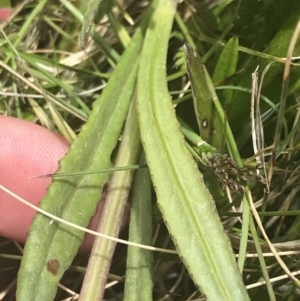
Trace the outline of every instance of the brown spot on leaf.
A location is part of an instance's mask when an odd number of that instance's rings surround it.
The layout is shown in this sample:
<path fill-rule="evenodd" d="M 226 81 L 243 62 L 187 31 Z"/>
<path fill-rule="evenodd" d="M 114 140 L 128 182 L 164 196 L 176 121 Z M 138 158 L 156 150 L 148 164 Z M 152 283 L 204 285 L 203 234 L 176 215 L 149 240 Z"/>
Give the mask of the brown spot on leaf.
<path fill-rule="evenodd" d="M 55 276 L 56 276 L 60 267 L 60 262 L 58 260 L 54 259 L 50 259 L 49 261 L 48 259 L 47 265 L 47 269 L 49 272 Z"/>

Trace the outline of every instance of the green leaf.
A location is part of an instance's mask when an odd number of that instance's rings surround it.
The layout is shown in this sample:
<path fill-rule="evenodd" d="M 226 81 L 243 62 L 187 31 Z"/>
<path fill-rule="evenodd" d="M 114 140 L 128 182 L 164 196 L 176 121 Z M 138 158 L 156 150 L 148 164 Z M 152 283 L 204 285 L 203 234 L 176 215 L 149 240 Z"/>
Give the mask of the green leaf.
<path fill-rule="evenodd" d="M 202 177 L 195 163 L 187 149 L 177 121 L 168 91 L 165 72 L 168 43 L 177 1 L 160 1 L 160 2 L 153 16 L 152 28 L 147 31 L 140 62 L 138 88 L 138 108 L 141 136 L 151 176 L 157 196 L 158 204 L 177 250 L 191 276 L 208 300 L 250 300 L 241 278 L 228 238 L 224 232 L 223 227 L 217 214 L 214 202 L 203 182 Z"/>
<path fill-rule="evenodd" d="M 100 98 L 95 101 L 92 113 L 77 139 L 71 146 L 69 153 L 62 159 L 59 173 L 70 173 L 96 171 L 107 169 L 111 166 L 110 159 L 113 150 L 118 140 L 135 89 L 136 75 L 143 38 L 143 28 L 148 24 L 149 16 L 143 20 L 142 25 L 137 29 L 136 33 L 111 77 Z M 70 265 L 83 239 L 84 233 L 64 225 L 53 222 L 41 214 L 37 214 L 31 227 L 25 248 L 18 279 L 17 300 L 22 301 L 41 301 L 53 300 L 60 279 L 65 271 Z M 108 181 L 108 174 L 87 174 L 78 176 L 54 179 L 48 190 L 47 196 L 41 202 L 41 208 L 66 220 L 85 227 L 94 213 L 101 194 L 103 186 Z"/>
<path fill-rule="evenodd" d="M 112 175 L 107 188 L 105 202 L 97 230 L 97 232 L 106 234 L 112 237 L 118 237 L 120 229 L 122 223 L 134 172 L 132 169 L 127 171 L 116 172 Z M 102 300 L 105 290 L 105 286 L 109 270 L 113 256 L 116 242 L 102 237 L 96 237 L 91 253 L 88 266 L 81 291 L 80 296 L 80 301 L 98 300 Z M 141 147 L 139 136 L 139 131 L 135 103 L 133 102 L 129 111 L 124 131 L 115 164 L 121 167 L 136 163 L 138 159 Z"/>
<path fill-rule="evenodd" d="M 84 48 L 87 42 L 88 36 L 90 32 L 92 26 L 95 19 L 102 0 L 87 0 L 81 2 L 81 6 L 80 10 L 82 11 L 84 17 L 83 22 L 83 24 L 81 32 L 79 39 L 79 43 L 80 47 Z"/>
<path fill-rule="evenodd" d="M 264 41 L 264 44 L 268 43 L 264 52 L 270 55 L 270 59 L 273 56 L 282 58 L 286 57 L 288 47 L 296 25 L 299 20 L 300 6 L 298 6 L 295 12 L 289 15 L 289 17 L 277 32 L 273 39 L 270 41 Z M 233 97 L 232 104 L 228 113 L 228 117 L 234 131 L 238 131 L 245 130 L 245 120 L 249 121 L 250 112 L 249 97 L 240 92 L 236 92 Z M 267 75 L 264 77 L 262 93 L 267 93 L 268 98 L 272 99 L 275 103 L 279 102 L 279 98 L 282 78 L 281 74 L 283 73 L 284 64 L 276 62 L 269 68 Z M 244 67 L 248 67 L 247 72 L 244 72 L 237 86 L 244 87 L 251 87 L 251 75 L 259 65 L 259 70 L 262 72 L 271 61 L 264 58 L 259 59 L 259 61 L 250 58 L 251 63 L 248 62 Z M 296 56 L 300 49 L 300 44 L 299 40 L 295 47 L 294 53 Z M 262 105 L 261 110 L 262 113 L 270 107 Z M 251 138 L 244 134 L 244 139 Z"/>
<path fill-rule="evenodd" d="M 222 151 L 225 144 L 224 127 L 224 123 L 216 108 L 215 102 L 218 101 L 213 85 L 209 76 L 196 51 L 189 45 L 185 43 L 184 47 L 187 65 L 187 69 L 193 92 L 193 100 L 201 138 L 210 144 L 218 150 Z"/>
<path fill-rule="evenodd" d="M 134 182 L 129 233 L 129 241 L 141 244 L 148 245 L 152 245 L 152 219 L 151 188 L 151 181 L 148 169 L 140 169 L 137 173 Z M 152 272 L 152 263 L 153 265 L 152 251 L 147 250 L 132 246 L 128 246 L 125 288 L 124 301 L 153 301 L 152 289 L 153 287 Z M 145 158 L 142 156 L 140 164 L 144 163 Z"/>
<path fill-rule="evenodd" d="M 236 73 L 237 64 L 238 58 L 238 49 L 239 45 L 238 43 L 238 39 L 234 37 L 229 40 L 223 49 L 219 58 L 212 77 L 212 80 L 214 83 L 222 81 L 228 78 Z M 229 104 L 232 98 L 233 90 L 229 90 L 221 91 L 218 93 L 220 101 L 223 106 Z"/>

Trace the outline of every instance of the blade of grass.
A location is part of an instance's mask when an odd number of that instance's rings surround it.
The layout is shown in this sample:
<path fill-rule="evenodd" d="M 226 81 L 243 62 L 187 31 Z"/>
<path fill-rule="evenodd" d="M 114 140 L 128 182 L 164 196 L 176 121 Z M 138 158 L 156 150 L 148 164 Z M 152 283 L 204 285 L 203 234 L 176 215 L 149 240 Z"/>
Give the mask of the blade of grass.
<path fill-rule="evenodd" d="M 231 76 L 236 73 L 237 64 L 238 60 L 238 48 L 239 44 L 237 38 L 231 38 L 226 44 L 222 51 L 215 68 L 212 77 L 212 81 L 215 83 L 223 80 Z M 233 90 L 219 91 L 219 96 L 220 102 L 224 105 L 230 105 L 231 97 L 232 99 Z"/>
<path fill-rule="evenodd" d="M 132 205 L 131 209 L 129 235 L 129 241 L 147 245 L 152 245 L 152 215 L 151 192 L 151 181 L 149 171 L 145 169 L 142 169 L 137 171 L 133 187 Z M 126 273 L 124 301 L 153 301 L 152 290 L 153 285 L 152 276 L 152 262 L 153 260 L 151 251 L 129 246 L 128 251 Z M 139 161 L 141 165 L 145 163 L 144 154 Z"/>
<path fill-rule="evenodd" d="M 113 12 L 108 13 L 108 17 L 120 41 L 124 47 L 126 47 L 130 41 L 130 37 L 124 26 L 123 26 L 115 16 Z"/>
<path fill-rule="evenodd" d="M 261 232 L 271 251 L 274 255 L 274 256 L 281 267 L 286 273 L 294 283 L 297 287 L 300 287 L 300 281 L 295 277 L 294 277 L 285 263 L 278 254 L 275 248 L 268 237 L 263 226 L 260 218 L 257 213 L 256 209 L 249 191 L 247 191 L 249 201 L 251 209 L 257 224 Z M 267 266 L 264 266 L 263 273 L 265 277 L 265 281 L 268 283 L 269 280 L 269 285 L 268 290 L 269 288 L 272 292 L 273 290 L 270 284 L 270 281 L 269 276 L 267 272 Z M 257 253 L 262 253 L 261 246 L 258 241 L 254 240 L 255 244 L 259 252 Z M 250 226 L 254 228 L 254 224 L 252 219 Z M 264 258 L 261 259 L 264 261 Z M 274 299 L 275 301 L 275 297 L 274 295 Z"/>
<path fill-rule="evenodd" d="M 153 183 L 156 191 L 159 207 L 177 250 L 193 279 L 209 300 L 249 300 L 246 290 L 241 279 L 229 241 L 225 234 L 221 223 L 216 213 L 214 202 L 203 182 L 202 178 L 195 164 L 187 150 L 176 119 L 170 97 L 167 89 L 166 76 L 166 61 L 168 41 L 176 9 L 176 1 L 160 1 L 153 17 L 152 28 L 147 32 L 142 52 L 139 70 L 138 95 L 138 108 L 141 136 Z"/>
<path fill-rule="evenodd" d="M 26 20 L 26 21 L 20 29 L 16 40 L 14 43 L 14 47 L 17 48 L 29 30 L 30 26 L 33 26 L 35 18 L 39 15 L 37 14 L 41 14 L 42 11 L 47 4 L 48 1 L 47 0 L 43 0 L 38 2 L 38 5 L 36 5 L 31 13 Z"/>
<path fill-rule="evenodd" d="M 80 10 L 82 11 L 84 17 L 83 22 L 82 30 L 79 39 L 79 44 L 81 48 L 84 48 L 87 42 L 88 36 L 90 32 L 92 26 L 98 10 L 102 1 L 103 0 L 90 0 L 86 1 L 82 1 Z"/>
<path fill-rule="evenodd" d="M 181 30 L 182 34 L 183 34 L 186 41 L 194 48 L 196 48 L 196 46 L 192 37 L 190 34 L 188 29 L 184 21 L 178 12 L 177 12 L 175 16 L 176 23 L 177 23 Z"/>
<path fill-rule="evenodd" d="M 289 77 L 291 58 L 292 54 L 294 50 L 295 44 L 298 38 L 300 30 L 300 22 L 298 22 L 296 29 L 295 29 L 293 37 L 290 43 L 290 44 L 287 55 L 287 62 L 285 68 L 283 77 L 281 97 L 280 108 L 280 116 L 284 115 L 285 111 L 285 106 L 288 89 Z M 275 149 L 272 155 L 274 161 L 278 156 L 279 156 L 281 148 L 279 148 L 280 136 L 282 125 L 278 115 L 278 120 L 274 139 Z M 298 233 L 300 226 L 300 217 L 298 216 L 290 227 L 288 231 L 288 234 L 295 235 L 295 233 Z M 269 175 L 269 179 L 271 179 L 272 175 L 270 170 Z"/>
<path fill-rule="evenodd" d="M 275 295 L 270 279 L 267 266 L 262 251 L 262 247 L 259 241 L 257 230 L 256 230 L 253 218 L 251 215 L 249 222 L 250 228 L 253 235 L 253 239 L 257 254 L 258 254 L 259 260 L 261 266 L 261 270 L 266 284 L 269 296 L 270 301 L 275 301 L 276 299 Z"/>
<path fill-rule="evenodd" d="M 59 106 L 63 107 L 65 109 L 76 116 L 81 119 L 86 117 L 81 110 L 71 105 L 66 101 L 61 99 L 59 99 L 48 91 L 47 92 L 40 88 L 40 86 L 36 80 L 35 84 L 23 77 L 14 70 L 7 65 L 0 61 L 0 66 L 7 70 L 10 73 L 14 76 L 19 79 L 25 84 L 42 95 L 47 95 L 47 98 L 52 101 Z"/>
<path fill-rule="evenodd" d="M 272 161 L 273 160 L 275 161 L 280 154 L 279 150 L 278 152 L 280 138 L 282 129 L 283 122 L 285 111 L 286 102 L 288 94 L 289 80 L 290 76 L 291 60 L 298 38 L 300 34 L 300 21 L 299 21 L 296 27 L 289 46 L 284 72 L 282 86 L 281 96 L 280 101 L 280 105 L 277 124 L 274 139 L 274 149 Z"/>
<path fill-rule="evenodd" d="M 21 54 L 20 52 L 20 56 L 26 61 L 28 65 L 30 65 L 35 68 L 34 69 L 39 71 L 42 75 L 44 75 L 47 80 L 51 83 L 55 84 L 65 91 L 66 94 L 71 96 L 78 104 L 81 107 L 82 111 L 88 115 L 90 114 L 90 110 L 86 104 L 74 93 L 74 87 L 73 87 L 69 84 L 64 82 L 58 78 L 57 78 L 43 68 L 38 65 L 34 59 L 30 56 Z M 27 69 L 26 65 L 24 67 Z M 38 83 L 35 84 L 39 85 Z"/>
<path fill-rule="evenodd" d="M 84 3 L 81 8 L 84 12 L 84 16 L 69 0 L 59 0 L 73 15 L 79 22 L 84 23 L 88 27 L 82 29 L 81 34 L 79 38 L 79 44 L 83 49 L 87 40 L 88 34 L 90 33 L 94 40 L 94 41 L 100 48 L 106 56 L 111 66 L 115 68 L 115 62 L 119 61 L 120 56 L 113 47 L 111 47 L 103 37 L 92 27 L 92 23 L 95 17 L 96 16 L 88 16 L 85 6 L 89 4 L 89 0 Z M 94 8 L 92 5 L 90 8 L 91 13 L 96 12 L 97 8 L 97 1 L 101 8 L 101 3 L 103 3 L 103 0 L 93 0 Z M 89 25 L 90 18 L 92 18 L 91 22 Z"/>
<path fill-rule="evenodd" d="M 209 58 L 220 46 L 220 45 L 219 41 L 223 41 L 226 36 L 232 27 L 233 24 L 238 16 L 242 0 L 237 0 L 239 1 L 236 1 L 234 9 L 231 16 L 231 19 L 227 24 L 222 33 L 218 39 L 218 42 L 215 43 L 203 57 L 203 63 L 207 63 L 206 62 Z"/>

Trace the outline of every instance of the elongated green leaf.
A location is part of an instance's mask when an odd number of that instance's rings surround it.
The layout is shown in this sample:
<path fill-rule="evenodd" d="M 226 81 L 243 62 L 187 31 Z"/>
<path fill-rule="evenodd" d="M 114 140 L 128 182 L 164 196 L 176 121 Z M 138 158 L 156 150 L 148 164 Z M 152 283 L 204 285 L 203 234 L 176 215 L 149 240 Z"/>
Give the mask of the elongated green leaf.
<path fill-rule="evenodd" d="M 215 83 L 224 80 L 229 77 L 235 74 L 237 66 L 238 56 L 238 45 L 239 47 L 238 39 L 234 37 L 229 40 L 222 51 L 216 66 L 211 80 Z M 229 90 L 221 91 L 218 93 L 220 101 L 222 105 L 229 105 L 232 97 L 233 90 Z"/>
<path fill-rule="evenodd" d="M 214 86 L 207 81 L 211 81 L 206 74 L 205 67 L 202 63 L 196 51 L 189 45 L 185 43 L 184 47 L 186 58 L 188 74 L 192 86 L 194 107 L 199 128 L 201 138 L 220 151 L 224 148 L 225 141 L 224 132 L 224 124 L 217 110 L 214 102 L 216 98 L 215 93 L 210 87 Z"/>
<path fill-rule="evenodd" d="M 234 258 L 230 244 L 217 214 L 213 200 L 204 184 L 196 165 L 187 150 L 175 116 L 170 97 L 168 93 L 165 72 L 168 41 L 175 12 L 176 1 L 161 1 L 154 13 L 152 28 L 147 32 L 143 48 L 139 70 L 138 95 L 138 107 L 141 136 L 150 172 L 157 196 L 159 207 L 177 249 L 191 276 L 209 300 L 249 300 Z"/>
<path fill-rule="evenodd" d="M 152 215 L 151 192 L 151 181 L 148 169 L 140 169 L 137 173 L 135 178 L 130 219 L 129 241 L 147 245 L 152 245 Z M 152 276 L 152 262 L 153 260 L 151 251 L 134 247 L 129 247 L 128 249 L 126 275 L 124 301 L 153 301 L 152 290 L 153 285 Z M 144 164 L 144 157 L 140 159 L 140 164 Z"/>
<path fill-rule="evenodd" d="M 266 53 L 273 56 L 282 57 L 286 57 L 288 47 L 296 27 L 299 20 L 300 7 L 298 5 L 297 11 L 294 12 L 282 26 L 275 36 L 266 48 Z M 268 72 L 268 75 L 264 79 L 263 85 L 265 86 L 269 84 L 275 77 L 283 71 L 284 65 L 276 63 L 271 66 Z M 300 42 L 299 39 L 295 46 L 294 53 L 296 57 L 300 50 Z M 259 64 L 262 69 L 266 67 L 269 62 L 265 60 L 261 59 L 260 60 Z"/>
<path fill-rule="evenodd" d="M 97 232 L 103 233 L 114 237 L 118 236 L 122 222 L 125 208 L 127 203 L 129 192 L 131 187 L 131 183 L 134 171 L 129 170 L 121 172 L 115 172 L 109 182 L 106 195 L 106 200 L 98 227 Z M 81 290 L 79 301 L 102 300 L 105 290 L 105 286 L 108 273 L 116 244 L 116 242 L 100 237 L 96 237 L 92 250 L 82 289 Z M 129 111 L 121 143 L 116 160 L 116 166 L 126 166 L 137 162 L 141 146 L 139 135 L 139 131 L 136 113 L 135 102 L 133 102 Z"/>
<path fill-rule="evenodd" d="M 201 80 L 202 76 L 205 76 L 208 90 L 211 95 L 211 100 L 213 100 L 213 107 L 216 113 L 218 118 L 224 125 L 223 127 L 226 134 L 226 139 L 228 150 L 232 158 L 240 165 L 242 165 L 242 161 L 234 138 L 230 127 L 228 123 L 225 119 L 224 111 L 221 105 L 215 92 L 214 87 L 207 71 L 203 65 L 202 67 L 198 68 L 194 67 L 190 75 L 192 79 L 192 84 L 197 82 Z M 244 196 L 243 201 L 243 217 L 242 232 L 240 249 L 238 263 L 240 270 L 242 271 L 244 265 L 245 259 L 246 247 L 246 243 L 248 235 L 249 221 L 249 214 L 250 210 L 248 202 Z M 190 66 L 197 66 L 201 65 L 201 61 L 198 55 L 195 55 L 193 50 L 187 44 L 186 52 L 189 53 L 188 57 L 189 61 L 188 70 Z M 222 133 L 212 137 L 217 144 L 216 138 L 224 142 L 225 135 Z M 202 92 L 198 89 L 194 89 L 194 98 L 198 100 L 198 93 Z M 200 149 L 206 151 L 201 145 Z M 219 143 L 219 148 L 223 145 Z"/>
<path fill-rule="evenodd" d="M 84 16 L 83 26 L 82 29 L 81 34 L 79 38 L 79 43 L 82 48 L 86 45 L 88 36 L 95 18 L 98 10 L 102 1 L 103 0 L 87 0 L 81 2 L 81 10 Z"/>
<path fill-rule="evenodd" d="M 111 77 L 101 97 L 94 103 L 94 107 L 87 123 L 83 128 L 78 138 L 72 145 L 69 153 L 63 158 L 59 172 L 64 173 L 70 173 L 94 171 L 108 169 L 111 165 L 110 160 L 111 154 L 118 140 L 135 87 L 136 75 L 143 38 L 143 28 L 147 25 L 149 18 L 145 17 L 141 26 L 137 31 L 121 60 Z M 83 239 L 83 232 L 71 228 L 51 221 L 41 214 L 37 214 L 29 233 L 29 237 L 25 247 L 24 255 L 19 273 L 17 295 L 17 301 L 41 301 L 53 300 L 56 292 L 58 283 L 64 272 L 70 265 Z M 41 208 L 64 219 L 85 227 L 95 211 L 97 203 L 101 196 L 102 187 L 108 180 L 108 174 L 87 174 L 80 176 L 54 179 L 48 190 L 47 195 L 41 203 Z"/>
<path fill-rule="evenodd" d="M 226 140 L 229 153 L 239 165 L 242 165 L 241 159 L 230 127 L 225 118 L 225 114 L 217 96 L 211 79 L 205 67 L 201 62 L 201 60 L 197 53 L 192 49 L 190 45 L 185 44 L 185 50 L 187 61 L 187 67 L 192 85 L 194 103 L 195 103 L 198 114 L 202 118 L 200 122 L 204 123 L 206 127 L 202 126 L 201 137 L 205 140 L 202 136 L 203 131 L 204 132 L 204 136 L 209 135 L 207 139 L 211 145 L 215 147 L 219 152 L 223 151 L 224 145 Z M 205 98 L 203 91 L 205 91 Z M 203 84 L 199 84 L 200 81 Z"/>

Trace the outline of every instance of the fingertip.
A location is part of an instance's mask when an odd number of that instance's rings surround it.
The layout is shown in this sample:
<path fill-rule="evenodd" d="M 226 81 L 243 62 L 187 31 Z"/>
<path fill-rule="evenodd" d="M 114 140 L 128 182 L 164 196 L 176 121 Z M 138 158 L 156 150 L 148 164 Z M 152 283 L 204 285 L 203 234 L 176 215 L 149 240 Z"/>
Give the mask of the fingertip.
<path fill-rule="evenodd" d="M 36 205 L 45 196 L 47 187 L 52 180 L 49 178 L 31 178 L 29 177 L 55 172 L 58 167 L 58 162 L 65 154 L 69 148 L 68 142 L 61 136 L 33 123 L 10 117 L 0 116 L 0 184 L 7 188 L 18 195 Z M 20 203 L 3 191 L 0 191 L 0 210 L 1 214 L 0 225 L 0 235 L 23 243 L 26 239 L 28 229 L 32 221 L 35 211 Z"/>

